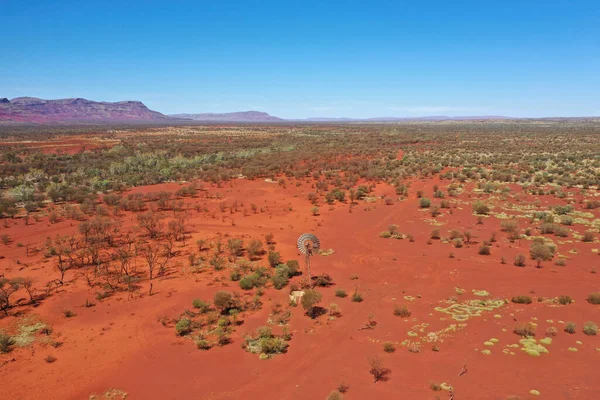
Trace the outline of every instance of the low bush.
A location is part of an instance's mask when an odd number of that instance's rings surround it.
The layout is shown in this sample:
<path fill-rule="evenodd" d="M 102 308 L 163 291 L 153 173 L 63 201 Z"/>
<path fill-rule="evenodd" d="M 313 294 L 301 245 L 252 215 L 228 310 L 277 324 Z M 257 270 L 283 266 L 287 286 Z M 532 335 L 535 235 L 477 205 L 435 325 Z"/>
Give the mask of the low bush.
<path fill-rule="evenodd" d="M 396 348 L 394 343 L 389 341 L 383 343 L 383 347 L 384 351 L 388 353 L 391 353 L 395 352 Z"/>
<path fill-rule="evenodd" d="M 572 299 L 570 296 L 562 295 L 558 297 L 557 301 L 562 305 L 566 305 L 571 304 L 573 300 Z"/>
<path fill-rule="evenodd" d="M 600 305 L 600 292 L 594 292 L 589 295 L 587 300 L 588 300 L 589 303 L 596 305 Z"/>
<path fill-rule="evenodd" d="M 525 265 L 526 257 L 522 254 L 518 254 L 515 258 L 514 265 L 520 267 L 524 267 Z"/>
<path fill-rule="evenodd" d="M 567 322 L 569 323 L 565 324 L 564 331 L 570 334 L 574 334 L 576 331 L 576 324 L 573 322 Z"/>
<path fill-rule="evenodd" d="M 598 334 L 598 327 L 594 322 L 590 321 L 589 321 L 585 323 L 583 327 L 583 333 L 590 336 L 594 336 Z"/>
<path fill-rule="evenodd" d="M 347 297 L 347 292 L 343 289 L 337 289 L 335 293 L 335 296 L 338 297 L 343 298 Z"/>
<path fill-rule="evenodd" d="M 402 306 L 395 305 L 394 308 L 394 315 L 397 316 L 404 318 L 407 318 L 411 316 L 411 312 L 406 305 L 402 305 Z"/>
<path fill-rule="evenodd" d="M 419 207 L 422 208 L 428 208 L 431 206 L 431 202 L 430 199 L 426 198 L 421 198 L 419 201 Z"/>
<path fill-rule="evenodd" d="M 321 301 L 322 297 L 321 293 L 320 293 L 312 289 L 310 289 L 305 291 L 305 292 L 301 299 L 301 303 L 308 316 L 312 318 L 317 317 L 315 312 L 317 304 Z"/>
<path fill-rule="evenodd" d="M 481 215 L 485 215 L 489 214 L 490 209 L 489 208 L 485 203 L 479 200 L 474 202 L 472 208 L 474 213 L 477 214 Z"/>
<path fill-rule="evenodd" d="M 12 344 L 13 344 L 13 340 L 12 336 L 9 335 L 2 331 L 0 331 L 0 353 L 6 353 L 10 352 Z"/>
<path fill-rule="evenodd" d="M 479 248 L 479 255 L 490 255 L 491 253 L 491 247 L 487 245 L 481 245 Z"/>
<path fill-rule="evenodd" d="M 531 304 L 532 302 L 531 298 L 528 296 L 520 295 L 522 296 L 516 296 L 511 299 L 511 300 L 513 303 L 522 304 Z"/>
<path fill-rule="evenodd" d="M 289 279 L 286 274 L 282 274 L 278 273 L 271 277 L 271 280 L 275 289 L 279 290 L 286 286 L 288 283 Z"/>
<path fill-rule="evenodd" d="M 211 343 L 207 340 L 205 339 L 200 338 L 196 339 L 195 343 L 198 349 L 203 350 L 208 350 L 212 347 Z"/>
<path fill-rule="evenodd" d="M 351 301 L 354 302 L 362 302 L 363 300 L 363 298 L 361 294 L 357 292 L 354 292 L 351 298 Z"/>
<path fill-rule="evenodd" d="M 582 239 L 583 242 L 589 243 L 594 241 L 594 232 L 592 231 L 586 231 L 583 236 Z"/>
<path fill-rule="evenodd" d="M 187 318 L 181 318 L 176 324 L 175 328 L 176 330 L 177 335 L 182 336 L 184 336 L 192 332 L 191 325 L 191 320 Z"/>
<path fill-rule="evenodd" d="M 343 394 L 337 390 L 334 390 L 336 391 L 332 391 L 327 397 L 326 400 L 343 400 Z"/>
<path fill-rule="evenodd" d="M 548 337 L 552 337 L 556 336 L 558 331 L 556 327 L 548 327 L 546 331 L 546 336 Z"/>
<path fill-rule="evenodd" d="M 530 337 L 535 336 L 536 330 L 536 326 L 529 322 L 525 322 L 527 323 L 520 323 L 515 325 L 513 332 L 518 335 L 526 337 Z"/>
<path fill-rule="evenodd" d="M 281 256 L 279 252 L 271 251 L 268 254 L 268 261 L 271 267 L 274 268 L 280 264 L 281 264 Z"/>
<path fill-rule="evenodd" d="M 209 311 L 210 309 L 210 304 L 200 299 L 194 299 L 192 302 L 193 307 L 199 310 L 200 313 L 205 313 Z"/>

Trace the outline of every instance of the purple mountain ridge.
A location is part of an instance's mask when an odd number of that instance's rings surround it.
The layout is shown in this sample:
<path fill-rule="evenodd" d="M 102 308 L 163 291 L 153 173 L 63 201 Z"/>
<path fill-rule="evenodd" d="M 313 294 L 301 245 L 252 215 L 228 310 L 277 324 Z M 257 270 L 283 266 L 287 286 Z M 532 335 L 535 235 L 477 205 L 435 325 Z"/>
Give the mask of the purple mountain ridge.
<path fill-rule="evenodd" d="M 158 112 L 148 109 L 142 102 L 136 101 L 104 102 L 96 102 L 80 98 L 51 100 L 46 100 L 30 97 L 19 97 L 11 100 L 0 98 L 0 121 L 31 123 L 74 122 L 80 121 L 85 122 L 108 122 L 131 121 L 156 121 L 169 120 L 170 118 Z"/>
<path fill-rule="evenodd" d="M 189 119 L 196 121 L 205 121 L 228 122 L 269 122 L 284 121 L 283 119 L 270 115 L 264 112 L 252 111 L 245 111 L 243 112 L 217 113 L 179 114 L 173 114 L 169 117 Z"/>

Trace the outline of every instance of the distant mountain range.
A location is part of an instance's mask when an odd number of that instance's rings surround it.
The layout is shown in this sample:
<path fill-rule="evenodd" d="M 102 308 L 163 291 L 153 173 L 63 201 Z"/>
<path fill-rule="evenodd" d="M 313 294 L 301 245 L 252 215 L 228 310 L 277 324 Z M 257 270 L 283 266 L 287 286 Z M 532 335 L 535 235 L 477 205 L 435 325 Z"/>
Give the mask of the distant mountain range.
<path fill-rule="evenodd" d="M 426 116 L 422 117 L 384 117 L 362 118 L 345 118 L 343 117 L 339 118 L 319 117 L 303 119 L 297 121 L 331 122 L 386 122 L 409 121 L 433 121 L 456 120 L 489 120 L 512 119 L 511 117 L 501 116 Z"/>
<path fill-rule="evenodd" d="M 0 121 L 6 121 L 28 123 L 88 122 L 148 121 L 159 121 L 170 120 L 167 116 L 149 109 L 142 103 L 138 101 L 104 102 L 96 102 L 80 98 L 52 100 L 46 100 L 30 97 L 20 97 L 10 100 L 0 97 Z"/>
<path fill-rule="evenodd" d="M 104 102 L 97 102 L 80 98 L 49 100 L 30 97 L 19 97 L 10 100 L 6 98 L 0 98 L 0 124 L 29 123 L 145 123 L 160 124 L 213 123 L 283 123 L 287 122 L 310 123 L 330 122 L 334 123 L 359 122 L 391 122 L 414 121 L 438 121 L 497 120 L 505 120 L 514 118 L 503 116 L 446 116 L 400 117 L 351 118 L 338 118 L 322 117 L 302 119 L 284 119 L 257 111 L 247 111 L 224 113 L 205 113 L 165 115 L 147 108 L 142 102 L 136 101 Z M 538 118 L 545 120 L 574 120 L 596 118 L 592 117 L 580 118 Z"/>
<path fill-rule="evenodd" d="M 272 116 L 264 112 L 252 111 L 245 111 L 243 112 L 219 113 L 209 113 L 189 114 L 183 113 L 170 115 L 170 117 L 189 119 L 196 121 L 206 121 L 237 122 L 270 122 L 285 121 L 278 117 Z"/>

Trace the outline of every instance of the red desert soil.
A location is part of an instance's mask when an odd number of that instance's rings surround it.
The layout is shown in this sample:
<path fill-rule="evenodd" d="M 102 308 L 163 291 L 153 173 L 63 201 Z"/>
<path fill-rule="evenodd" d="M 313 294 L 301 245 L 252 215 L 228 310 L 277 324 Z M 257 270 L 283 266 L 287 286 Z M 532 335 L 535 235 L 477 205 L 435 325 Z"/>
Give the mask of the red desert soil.
<path fill-rule="evenodd" d="M 43 141 L 8 141 L 0 142 L 0 149 L 5 148 L 12 150 L 37 150 L 47 154 L 53 153 L 60 154 L 68 154 L 72 155 L 83 151 L 96 149 L 101 146 L 110 147 L 118 143 L 116 140 L 102 139 L 95 137 L 75 137 L 73 138 L 60 138 L 55 140 Z"/>
<path fill-rule="evenodd" d="M 306 231 L 318 235 L 324 248 L 336 250 L 331 256 L 315 256 L 312 264 L 313 274 L 329 273 L 336 285 L 320 289 L 325 307 L 334 302 L 341 307 L 342 316 L 330 321 L 326 315 L 311 321 L 300 307 L 293 308 L 289 326 L 293 336 L 287 353 L 264 361 L 240 348 L 242 336 L 267 323 L 273 301 L 288 304 L 289 288 L 265 290 L 262 310 L 244 316 L 244 322 L 232 336 L 233 344 L 201 352 L 191 340 L 175 336 L 175 332 L 157 321 L 164 316 L 174 317 L 190 307 L 194 298 L 210 300 L 217 290 L 242 291 L 236 281 L 215 282 L 213 272 L 189 273 L 185 256 L 178 257 L 170 275 L 154 280 L 154 295 L 147 296 L 148 282 L 143 280 L 141 293 L 130 299 L 124 293 L 98 302 L 83 280 L 67 273 L 68 283 L 35 308 L 20 307 L 21 315 L 34 314 L 51 327 L 62 346 L 55 348 L 39 343 L 1 355 L 2 399 L 83 399 L 115 387 L 128 393 L 130 399 L 323 399 L 343 381 L 350 385 L 344 399 L 448 399 L 449 391 L 432 391 L 430 383 L 453 385 L 456 400 L 479 399 L 506 399 L 509 395 L 547 399 L 600 399 L 600 386 L 596 366 L 600 359 L 600 339 L 582 334 L 580 327 L 588 320 L 600 322 L 600 309 L 584 301 L 587 294 L 598 290 L 597 276 L 589 273 L 599 257 L 590 250 L 597 244 L 572 243 L 578 250 L 563 268 L 547 262 L 538 270 L 529 259 L 525 269 L 511 265 L 516 253 L 528 254 L 529 241 L 510 243 L 500 231 L 500 218 L 488 217 L 479 225 L 471 210 L 470 189 L 458 198 L 465 203 L 438 217 L 444 236 L 449 229 L 471 230 L 481 243 L 494 231 L 500 233 L 490 256 L 478 255 L 479 244 L 456 248 L 437 240 L 427 244 L 432 226 L 429 213 L 418 208 L 417 190 L 431 192 L 434 184 L 444 185 L 443 180 L 412 181 L 410 197 L 387 206 L 380 197 L 371 203 L 361 202 L 350 213 L 348 205 L 320 206 L 320 215 L 312 216 L 306 194 L 311 190 L 307 184 L 297 187 L 240 179 L 219 189 L 210 186 L 210 193 L 222 192 L 224 199 L 186 198 L 186 203 L 199 202 L 211 209 L 209 213 L 191 211 L 189 248 L 199 238 L 214 238 L 217 232 L 252 238 L 271 232 L 284 259 L 297 259 L 296 238 Z M 1 249 L 0 272 L 10 276 L 31 276 L 40 286 L 57 276 L 52 262 L 39 255 L 27 257 L 19 242 L 41 245 L 47 236 L 77 233 L 77 222 L 64 221 L 51 225 L 45 218 L 26 227 L 21 219 L 9 221 L 10 227 L 3 230 L 15 240 Z M 434 309 L 453 296 L 461 301 L 486 299 L 475 295 L 472 290 L 487 290 L 489 299 L 508 299 L 518 295 L 531 295 L 534 304 L 506 304 L 465 321 L 466 326 L 449 333 L 438 342 L 439 352 L 432 351 L 433 343 L 422 342 L 419 352 L 409 352 L 402 341 L 416 340 L 460 322 Z M 559 332 L 545 354 L 535 357 L 508 345 L 519 343 L 519 337 L 512 332 L 515 322 L 535 321 L 539 340 L 549 326 L 556 326 Z M 246 216 L 219 213 L 218 203 L 234 199 L 265 208 L 265 212 Z M 391 371 L 388 381 L 374 383 L 369 371 L 368 359 L 376 354 Z M 395 223 L 401 233 L 414 235 L 414 241 L 381 238 L 379 234 Z M 538 297 L 553 298 L 565 294 L 577 300 L 567 307 L 535 301 Z M 365 301 L 358 303 L 333 295 L 337 287 L 362 293 Z M 413 316 L 403 319 L 393 315 L 394 304 L 407 304 Z M 132 191 L 178 190 L 176 183 L 139 188 Z M 21 321 L 19 315 L 0 319 L 0 328 L 9 328 Z M 567 335 L 559 321 L 576 321 L 579 331 Z M 392 186 L 378 185 L 374 194 L 395 196 Z M 383 353 L 382 344 L 388 340 L 397 344 L 395 353 Z M 132 213 L 121 218 L 123 228 L 136 224 Z M 374 329 L 360 330 L 370 318 L 377 323 Z M 85 299 L 95 300 L 95 307 L 84 308 Z M 77 315 L 68 319 L 62 314 L 67 308 Z M 499 339 L 493 347 L 483 345 L 492 338 Z M 51 364 L 44 360 L 49 354 L 58 358 Z M 538 398 L 528 393 L 535 389 L 542 393 Z M 20 302 L 26 302 L 26 294 L 19 291 Z M 469 372 L 458 377 L 464 364 Z M 543 204 L 556 199 L 542 198 Z M 465 289 L 459 296 L 455 288 Z M 567 350 L 578 346 L 579 352 Z"/>

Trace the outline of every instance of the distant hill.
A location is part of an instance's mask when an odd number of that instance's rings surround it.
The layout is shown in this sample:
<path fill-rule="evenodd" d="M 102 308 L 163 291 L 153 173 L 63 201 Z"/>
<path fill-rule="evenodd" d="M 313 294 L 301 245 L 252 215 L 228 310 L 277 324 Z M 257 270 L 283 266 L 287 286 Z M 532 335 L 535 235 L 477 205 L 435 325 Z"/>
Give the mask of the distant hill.
<path fill-rule="evenodd" d="M 282 119 L 263 112 L 253 111 L 245 111 L 243 112 L 219 113 L 177 114 L 170 115 L 169 117 L 190 119 L 196 121 L 230 122 L 270 122 L 285 121 Z"/>
<path fill-rule="evenodd" d="M 148 109 L 142 102 L 136 101 L 104 102 L 96 102 L 80 98 L 51 100 L 46 100 L 30 97 L 19 97 L 11 100 L 0 98 L 0 122 L 41 123 L 80 122 L 128 122 L 161 121 L 170 120 L 170 118 L 158 112 Z"/>
<path fill-rule="evenodd" d="M 297 121 L 323 122 L 391 122 L 414 121 L 434 121 L 457 120 L 457 121 L 464 120 L 492 120 L 511 119 L 510 117 L 502 116 L 425 116 L 423 117 L 383 117 L 361 118 L 348 118 L 342 117 L 338 118 L 334 117 L 323 117 L 309 118 L 302 120 Z"/>

